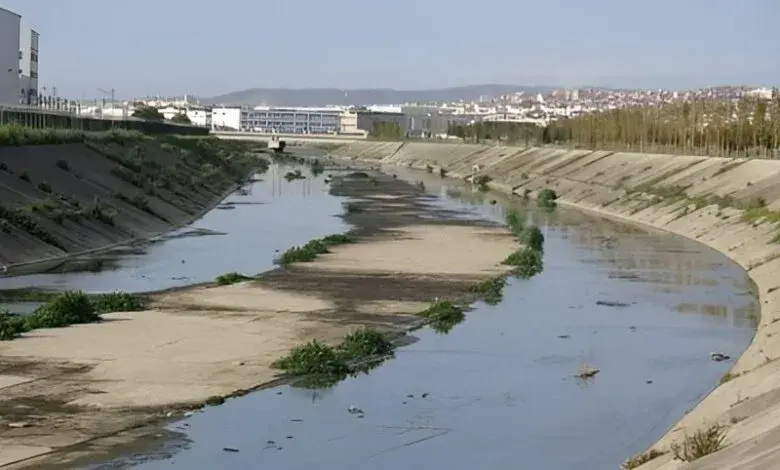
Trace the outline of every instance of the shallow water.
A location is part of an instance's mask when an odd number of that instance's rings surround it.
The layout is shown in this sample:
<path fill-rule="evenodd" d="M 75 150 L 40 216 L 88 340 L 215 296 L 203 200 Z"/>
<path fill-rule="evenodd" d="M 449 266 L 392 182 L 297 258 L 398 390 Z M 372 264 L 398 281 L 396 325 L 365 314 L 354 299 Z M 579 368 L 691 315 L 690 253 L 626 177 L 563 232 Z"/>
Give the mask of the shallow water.
<path fill-rule="evenodd" d="M 421 340 L 398 350 L 397 357 L 367 375 L 349 379 L 329 390 L 315 391 L 281 387 L 253 393 L 174 424 L 170 430 L 187 434 L 164 443 L 157 449 L 88 468 L 120 468 L 133 462 L 143 469 L 304 469 L 315 468 L 364 469 L 439 468 L 617 469 L 625 458 L 646 448 L 712 388 L 732 362 L 714 363 L 707 357 L 712 350 L 738 357 L 755 331 L 750 315 L 757 308 L 744 272 L 721 254 L 694 242 L 666 234 L 650 233 L 560 208 L 554 214 L 530 213 L 546 234 L 544 272 L 531 280 L 510 282 L 501 305 L 479 305 L 447 336 L 424 329 L 415 333 Z M 426 180 L 428 189 L 442 196 L 428 203 L 469 212 L 461 216 L 504 220 L 505 207 L 476 202 L 490 195 L 476 194 L 454 195 L 460 187 L 411 172 L 407 177 Z M 573 378 L 585 363 L 601 370 L 590 382 Z M 365 410 L 364 419 L 346 411 L 352 405 Z M 624 307 L 600 306 L 599 301 L 625 303 Z"/>
<path fill-rule="evenodd" d="M 273 165 L 266 174 L 255 176 L 261 179 L 248 185 L 246 193 L 237 192 L 226 198 L 222 205 L 233 209 L 216 209 L 189 226 L 146 243 L 72 261 L 58 268 L 57 272 L 0 278 L 0 290 L 29 287 L 36 287 L 60 290 L 79 289 L 89 293 L 99 293 L 120 290 L 135 292 L 158 290 L 213 280 L 217 276 L 226 272 L 236 271 L 251 275 L 271 269 L 278 252 L 314 238 L 345 231 L 349 228 L 341 219 L 333 216 L 343 213 L 342 199 L 329 195 L 325 175 L 314 177 L 304 170 L 309 178 L 290 182 L 284 181 L 282 176 L 293 167 Z"/>

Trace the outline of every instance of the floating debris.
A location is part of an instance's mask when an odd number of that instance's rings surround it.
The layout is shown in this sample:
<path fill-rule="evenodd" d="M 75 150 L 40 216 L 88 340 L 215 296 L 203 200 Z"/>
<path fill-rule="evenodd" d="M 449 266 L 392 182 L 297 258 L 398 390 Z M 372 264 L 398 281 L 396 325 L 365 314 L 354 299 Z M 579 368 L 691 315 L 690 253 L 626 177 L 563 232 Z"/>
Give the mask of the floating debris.
<path fill-rule="evenodd" d="M 621 302 L 613 301 L 596 301 L 596 305 L 602 306 L 613 307 L 627 307 L 631 304 Z"/>
<path fill-rule="evenodd" d="M 228 447 L 223 447 L 223 451 L 227 452 L 238 453 L 239 451 L 239 449 Z"/>
<path fill-rule="evenodd" d="M 711 352 L 710 355 L 710 359 L 714 361 L 719 362 L 731 359 L 728 355 L 722 353 L 716 352 Z"/>
<path fill-rule="evenodd" d="M 353 405 L 346 410 L 350 413 L 353 414 L 364 414 L 364 411 L 361 409 Z"/>

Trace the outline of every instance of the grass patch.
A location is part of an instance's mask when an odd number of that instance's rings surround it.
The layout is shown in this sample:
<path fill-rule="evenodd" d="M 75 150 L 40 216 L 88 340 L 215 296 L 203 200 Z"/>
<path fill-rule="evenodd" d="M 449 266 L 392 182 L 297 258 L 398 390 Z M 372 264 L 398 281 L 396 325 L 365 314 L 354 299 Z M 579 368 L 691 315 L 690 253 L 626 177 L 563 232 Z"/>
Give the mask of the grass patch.
<path fill-rule="evenodd" d="M 720 384 L 724 384 L 738 377 L 739 375 L 740 374 L 735 374 L 729 371 L 724 374 L 721 378 L 719 382 Z"/>
<path fill-rule="evenodd" d="M 5 289 L 0 291 L 0 302 L 47 302 L 60 294 L 60 292 L 48 290 L 36 287 L 24 287 L 26 288 Z"/>
<path fill-rule="evenodd" d="M 67 252 L 66 248 L 48 232 L 41 227 L 30 217 L 19 210 L 14 209 L 10 209 L 0 206 L 0 219 L 6 220 L 11 224 L 22 229 L 31 235 L 48 244 Z"/>
<path fill-rule="evenodd" d="M 47 182 L 45 181 L 41 181 L 37 186 L 39 190 L 40 190 L 45 193 L 50 194 L 53 192 L 52 186 Z"/>
<path fill-rule="evenodd" d="M 713 177 L 717 176 L 736 168 L 742 165 L 745 162 L 731 162 L 719 168 L 713 175 Z"/>
<path fill-rule="evenodd" d="M 687 462 L 695 461 L 700 458 L 713 453 L 725 447 L 725 430 L 723 426 L 716 424 L 704 430 L 697 430 L 693 436 L 686 436 L 682 443 L 675 442 L 670 447 L 675 459 Z"/>
<path fill-rule="evenodd" d="M 70 171 L 69 163 L 65 160 L 61 159 L 56 161 L 56 167 L 65 171 Z"/>
<path fill-rule="evenodd" d="M 237 272 L 230 272 L 223 274 L 219 275 L 214 281 L 219 285 L 230 285 L 254 279 Z"/>
<path fill-rule="evenodd" d="M 321 161 L 317 160 L 313 160 L 310 165 L 310 169 L 313 176 L 317 176 L 325 172 L 325 167 Z"/>
<path fill-rule="evenodd" d="M 448 333 L 455 326 L 460 323 L 465 319 L 465 315 L 460 307 L 449 301 L 443 300 L 444 301 L 437 300 L 431 306 L 416 315 L 426 319 L 433 330 L 439 333 Z"/>
<path fill-rule="evenodd" d="M 503 295 L 502 291 L 506 284 L 507 280 L 506 276 L 498 276 L 484 281 L 483 281 L 474 285 L 469 289 L 472 293 L 476 294 L 486 303 L 490 305 L 495 305 L 501 302 Z"/>
<path fill-rule="evenodd" d="M 297 262 L 310 262 L 317 258 L 320 254 L 325 254 L 330 252 L 329 247 L 354 242 L 352 238 L 346 235 L 336 234 L 319 239 L 315 239 L 302 246 L 293 247 L 284 252 L 277 260 L 277 264 L 285 266 Z"/>
<path fill-rule="evenodd" d="M 644 464 L 660 456 L 664 455 L 664 452 L 659 451 L 655 449 L 651 449 L 644 453 L 637 455 L 626 460 L 621 466 L 621 470 L 631 470 L 635 469 Z"/>
<path fill-rule="evenodd" d="M 512 266 L 514 274 L 524 279 L 530 278 L 543 271 L 543 267 L 542 252 L 529 247 L 523 247 L 508 256 L 502 263 L 506 265 Z"/>
<path fill-rule="evenodd" d="M 473 184 L 477 185 L 478 186 L 480 190 L 487 190 L 488 188 L 487 184 L 491 181 L 493 181 L 491 177 L 487 175 L 481 175 L 474 177 L 472 180 Z"/>
<path fill-rule="evenodd" d="M 286 173 L 284 176 L 285 180 L 289 182 L 296 180 L 305 179 L 306 177 L 301 173 L 303 172 L 299 169 L 294 170 L 296 171 L 291 171 Z"/>
<path fill-rule="evenodd" d="M 28 170 L 25 169 L 20 172 L 19 177 L 22 180 L 29 183 L 31 182 L 31 178 L 30 178 Z"/>
<path fill-rule="evenodd" d="M 537 203 L 539 207 L 546 208 L 551 208 L 556 206 L 558 197 L 555 191 L 548 188 L 540 190 L 537 196 Z"/>
<path fill-rule="evenodd" d="M 386 356 L 393 352 L 393 345 L 386 334 L 372 328 L 365 327 L 348 334 L 336 349 L 345 361 L 352 362 L 362 360 L 373 357 Z"/>
<path fill-rule="evenodd" d="M 321 343 L 316 340 L 312 341 L 303 345 L 294 347 L 286 356 L 272 363 L 272 367 L 278 369 L 282 370 L 291 375 L 307 375 L 311 374 L 322 375 L 341 375 L 349 372 L 349 368 L 343 357 L 339 355 L 335 348 Z"/>

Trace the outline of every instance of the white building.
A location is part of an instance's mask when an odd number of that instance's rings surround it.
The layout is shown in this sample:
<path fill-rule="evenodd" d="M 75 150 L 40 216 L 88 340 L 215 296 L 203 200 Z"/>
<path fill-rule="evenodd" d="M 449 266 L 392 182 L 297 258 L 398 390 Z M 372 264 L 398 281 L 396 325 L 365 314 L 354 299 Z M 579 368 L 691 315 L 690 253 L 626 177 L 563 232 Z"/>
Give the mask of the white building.
<path fill-rule="evenodd" d="M 20 72 L 19 68 L 20 62 L 20 44 L 21 16 L 17 14 L 4 9 L 0 7 L 0 104 L 18 104 L 20 99 Z"/>
<path fill-rule="evenodd" d="M 163 115 L 165 119 L 170 120 L 175 116 L 184 113 L 189 119 L 192 125 L 207 127 L 211 127 L 211 114 L 203 108 L 183 107 L 168 106 L 158 110 Z"/>
<path fill-rule="evenodd" d="M 213 108 L 211 115 L 211 128 L 214 130 L 224 130 L 237 131 L 241 130 L 241 125 L 242 109 L 237 107 L 231 108 Z"/>
<path fill-rule="evenodd" d="M 38 89 L 39 36 L 39 33 L 30 28 L 25 27 L 21 29 L 20 48 L 20 70 L 19 74 L 20 86 L 20 102 L 24 104 L 31 105 L 37 103 Z"/>

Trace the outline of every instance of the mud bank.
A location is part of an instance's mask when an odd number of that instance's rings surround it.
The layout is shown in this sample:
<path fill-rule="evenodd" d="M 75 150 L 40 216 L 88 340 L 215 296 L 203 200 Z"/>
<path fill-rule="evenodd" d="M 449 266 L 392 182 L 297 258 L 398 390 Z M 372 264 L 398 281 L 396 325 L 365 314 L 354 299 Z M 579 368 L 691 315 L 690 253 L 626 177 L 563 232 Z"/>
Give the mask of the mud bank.
<path fill-rule="evenodd" d="M 665 451 L 696 431 L 715 424 L 726 426 L 726 448 L 689 464 L 673 459 L 669 452 L 640 467 L 644 469 L 759 469 L 780 467 L 780 346 L 780 341 L 776 335 L 780 329 L 780 244 L 776 243 L 778 212 L 780 208 L 780 161 L 770 161 L 579 150 L 503 147 L 461 144 L 446 144 L 361 142 L 350 144 L 335 151 L 331 155 L 385 164 L 401 165 L 436 172 L 444 171 L 448 177 L 465 178 L 476 175 L 487 175 L 493 180 L 487 185 L 498 191 L 520 195 L 550 188 L 557 192 L 561 203 L 585 210 L 678 234 L 701 242 L 727 255 L 746 270 L 758 288 L 761 305 L 760 323 L 753 342 L 734 365 L 728 378 L 675 425 L 652 448 Z"/>
<path fill-rule="evenodd" d="M 443 209 L 432 208 L 421 201 L 422 189 L 379 174 L 374 178 L 335 180 L 333 193 L 353 198 L 355 206 L 344 218 L 354 226 L 357 242 L 338 246 L 313 262 L 296 264 L 266 273 L 257 280 L 229 286 L 182 289 L 157 295 L 149 312 L 108 314 L 104 323 L 53 330 L 38 330 L 17 340 L 0 344 L 0 464 L 15 468 L 59 465 L 72 469 L 73 460 L 135 437 L 131 434 L 116 434 L 173 416 L 216 398 L 238 394 L 278 378 L 269 365 L 293 346 L 312 339 L 337 341 L 357 325 L 370 325 L 389 330 L 403 329 L 419 320 L 414 314 L 426 308 L 435 297 L 465 302 L 474 299 L 469 290 L 476 282 L 506 271 L 499 263 L 518 246 L 516 239 L 504 228 L 487 222 L 451 221 Z M 9 422 L 26 423 L 20 427 L 8 427 Z"/>
<path fill-rule="evenodd" d="M 248 156 L 240 144 L 222 142 L 215 139 L 194 140 L 172 137 L 148 138 L 108 135 L 85 143 L 0 147 L 0 264 L 9 266 L 11 274 L 18 274 L 17 268 L 21 265 L 52 263 L 70 256 L 98 250 L 159 234 L 190 222 L 218 203 L 251 168 L 254 157 Z"/>

